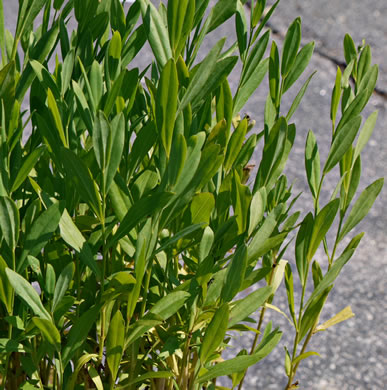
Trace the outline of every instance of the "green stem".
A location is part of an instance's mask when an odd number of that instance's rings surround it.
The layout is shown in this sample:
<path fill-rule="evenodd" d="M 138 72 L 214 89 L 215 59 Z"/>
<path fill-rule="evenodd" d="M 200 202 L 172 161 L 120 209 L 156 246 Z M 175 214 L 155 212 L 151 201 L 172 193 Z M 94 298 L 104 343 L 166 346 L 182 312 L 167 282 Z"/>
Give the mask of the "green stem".
<path fill-rule="evenodd" d="M 260 316 L 257 327 L 257 332 L 255 335 L 254 339 L 249 355 L 253 354 L 259 339 L 259 336 L 261 328 L 263 323 L 264 317 L 266 310 L 265 304 L 264 304 L 261 310 Z M 268 285 L 270 286 L 272 283 L 274 275 L 275 267 L 273 266 L 272 270 L 270 276 Z M 247 373 L 247 368 L 242 379 L 240 383 L 239 382 L 238 390 L 242 390 L 243 383 Z M 273 265 L 275 264 L 275 258 L 274 261 Z M 267 298 L 270 299 L 270 298 L 271 297 Z"/>

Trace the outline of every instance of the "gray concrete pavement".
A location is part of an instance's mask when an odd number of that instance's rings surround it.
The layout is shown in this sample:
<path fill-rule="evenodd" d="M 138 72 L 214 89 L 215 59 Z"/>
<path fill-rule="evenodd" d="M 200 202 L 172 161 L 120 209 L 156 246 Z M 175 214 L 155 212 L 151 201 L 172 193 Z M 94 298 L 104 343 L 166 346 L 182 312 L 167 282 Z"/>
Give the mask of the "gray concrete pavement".
<path fill-rule="evenodd" d="M 370 214 L 360 225 L 358 231 L 366 231 L 366 235 L 354 257 L 344 269 L 322 315 L 323 321 L 350 304 L 356 317 L 316 336 L 311 345 L 312 349 L 320 353 L 322 358 L 312 357 L 301 366 L 298 377 L 300 388 L 310 390 L 380 390 L 386 388 L 387 378 L 387 295 L 385 286 L 387 278 L 387 190 L 383 190 Z M 382 92 L 387 90 L 387 2 L 383 0 L 328 0 L 324 2 L 316 0 L 283 0 L 271 20 L 271 27 L 279 33 L 274 38 L 280 42 L 288 26 L 295 17 L 302 16 L 303 43 L 315 40 L 318 53 L 314 56 L 304 77 L 314 70 L 318 71 L 311 83 L 302 103 L 294 117 L 297 128 L 296 142 L 287 167 L 289 177 L 296 180 L 295 192 L 302 191 L 306 192 L 296 206 L 304 209 L 312 205 L 308 193 L 303 165 L 304 145 L 308 129 L 313 129 L 318 140 L 322 162 L 326 158 L 330 141 L 329 105 L 331 89 L 334 83 L 337 61 L 343 61 L 342 41 L 345 33 L 350 33 L 358 45 L 364 39 L 371 45 L 374 62 L 380 65 L 378 88 Z M 386 142 L 387 118 L 387 100 L 375 93 L 365 111 L 367 116 L 376 109 L 380 111 L 378 121 L 372 140 L 365 149 L 362 168 L 363 176 L 360 188 L 364 188 L 378 177 L 387 175 L 387 146 Z M 244 389 L 282 389 L 285 381 L 283 368 L 284 356 L 283 345 L 291 345 L 290 337 L 285 337 L 276 351 L 249 372 Z M 263 84 L 250 100 L 245 109 L 258 123 L 262 123 L 264 104 L 268 86 Z M 223 36 L 230 36 L 230 44 L 234 33 L 233 21 L 210 35 L 205 42 L 204 52 Z M 12 29 L 16 22 L 17 4 L 16 0 L 4 0 L 7 27 Z M 275 312 L 269 316 L 275 324 L 281 326 L 287 334 L 290 330 L 289 325 Z M 327 199 L 335 184 L 335 175 L 328 177 L 328 190 L 322 194 Z M 146 52 L 135 61 L 142 68 L 151 56 Z M 287 312 L 285 297 L 277 297 L 274 303 Z M 298 90 L 299 84 L 289 91 L 284 110 Z M 247 347 L 251 344 L 251 339 L 245 338 L 240 342 Z M 231 78 L 231 85 L 235 88 L 238 79 Z M 258 152 L 254 157 L 257 165 L 261 156 Z M 289 261 L 294 261 L 289 253 Z"/>

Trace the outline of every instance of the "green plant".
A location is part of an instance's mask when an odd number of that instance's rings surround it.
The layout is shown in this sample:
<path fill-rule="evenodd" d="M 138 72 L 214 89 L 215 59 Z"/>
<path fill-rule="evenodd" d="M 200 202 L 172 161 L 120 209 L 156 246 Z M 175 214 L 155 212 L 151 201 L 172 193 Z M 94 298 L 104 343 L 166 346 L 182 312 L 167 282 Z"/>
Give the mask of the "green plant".
<path fill-rule="evenodd" d="M 126 14 L 120 0 L 21 0 L 15 34 L 0 30 L 2 62 L 0 73 L 0 232 L 0 368 L 1 388 L 9 390 L 38 388 L 55 389 L 215 389 L 218 376 L 230 375 L 233 388 L 241 388 L 247 368 L 263 359 L 274 349 L 283 334 L 269 322 L 263 329 L 265 310 L 274 309 L 273 298 L 284 280 L 295 337 L 293 349 L 286 350 L 285 371 L 289 379 L 286 389 L 295 389 L 294 378 L 300 362 L 316 352 L 306 350 L 312 335 L 352 316 L 349 308 L 319 326 L 319 316 L 335 280 L 361 240 L 362 234 L 354 236 L 345 248 L 342 240 L 366 216 L 383 185 L 382 178 L 373 183 L 352 203 L 358 188 L 361 168 L 360 155 L 372 132 L 377 114 L 372 114 L 361 127 L 361 113 L 374 89 L 379 68 L 372 64 L 369 45 L 357 49 L 348 34 L 343 42 L 347 66 L 343 73 L 339 69 L 331 98 L 332 144 L 322 171 L 316 138 L 310 131 L 305 150 L 306 173 L 315 208 L 299 222 L 300 211 L 293 211 L 297 199 L 282 173 L 296 136 L 296 125 L 290 121 L 313 75 L 304 83 L 287 114 L 281 112 L 281 99 L 306 69 L 314 48 L 313 42 L 300 49 L 301 21 L 297 18 L 289 27 L 281 54 L 273 40 L 268 58 L 264 58 L 271 34 L 263 28 L 280 1 L 264 12 L 266 0 L 253 1 L 249 23 L 241 0 L 219 0 L 206 17 L 209 0 L 171 0 L 157 9 L 147 0 L 136 0 Z M 195 59 L 205 35 L 235 15 L 237 42 L 224 50 L 226 39 L 220 40 L 199 64 Z M 257 133 L 254 120 L 237 115 L 268 73 L 270 90 L 265 106 L 265 118 Z M 256 334 L 250 351 L 243 350 L 226 362 L 221 357 L 233 330 Z M 341 178 L 327 205 L 320 205 L 320 194 L 326 175 L 337 168 Z M 145 70 L 130 69 L 131 62 L 148 40 L 155 59 Z M 250 183 L 248 162 L 260 141 L 264 145 L 256 177 Z M 239 60 L 242 64 L 239 85 L 233 97 L 227 78 Z M 282 259 L 293 235 L 295 239 L 295 265 Z M 302 298 L 299 304 L 294 303 L 293 269 L 297 269 Z M 328 258 L 327 268 L 314 257 L 321 244 Z M 77 29 L 69 35 L 66 25 L 70 17 L 77 20 Z M 29 90 L 29 112 L 21 112 L 21 103 Z M 34 31 L 32 22 L 43 10 L 43 23 Z M 312 275 L 314 291 L 306 297 L 306 288 Z M 248 316 L 260 310 L 258 325 Z M 333 243 L 328 243 L 327 232 L 336 231 Z M 48 61 L 56 55 L 55 66 L 50 73 Z M 3 23 L 3 6 L 0 0 L 0 18 Z M 336 119 L 341 101 L 341 117 Z"/>

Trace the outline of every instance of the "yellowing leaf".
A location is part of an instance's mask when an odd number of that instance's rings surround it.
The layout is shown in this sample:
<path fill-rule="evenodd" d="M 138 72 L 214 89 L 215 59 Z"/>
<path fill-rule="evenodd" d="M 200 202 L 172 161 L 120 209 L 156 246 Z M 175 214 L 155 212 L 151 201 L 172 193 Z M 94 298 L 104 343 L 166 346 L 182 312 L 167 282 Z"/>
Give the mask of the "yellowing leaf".
<path fill-rule="evenodd" d="M 348 306 L 342 310 L 330 319 L 322 324 L 317 326 L 315 332 L 322 331 L 323 331 L 330 327 L 339 323 L 347 320 L 355 316 L 355 315 L 352 311 L 350 306 Z"/>

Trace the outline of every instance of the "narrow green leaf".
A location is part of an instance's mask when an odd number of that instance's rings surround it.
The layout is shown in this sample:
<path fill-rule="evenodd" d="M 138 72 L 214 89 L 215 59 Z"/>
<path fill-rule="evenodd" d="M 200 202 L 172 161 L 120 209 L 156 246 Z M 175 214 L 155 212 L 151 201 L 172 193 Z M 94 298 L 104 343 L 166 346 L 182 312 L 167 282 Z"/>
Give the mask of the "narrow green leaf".
<path fill-rule="evenodd" d="M 284 81 L 283 89 L 283 93 L 285 93 L 299 78 L 306 68 L 309 63 L 312 56 L 314 50 L 315 44 L 314 42 L 310 42 L 304 46 L 298 53 L 295 59 L 294 63 L 286 77 Z"/>
<path fill-rule="evenodd" d="M 211 50 L 199 66 L 190 82 L 188 87 L 179 105 L 177 114 L 184 110 L 189 103 L 190 103 L 201 94 L 213 72 L 215 66 L 225 42 L 225 38 L 219 41 Z"/>
<path fill-rule="evenodd" d="M 355 149 L 353 156 L 353 161 L 356 161 L 360 154 L 363 149 L 368 142 L 373 132 L 377 119 L 378 115 L 378 111 L 375 111 L 368 117 L 360 131 L 358 139 L 356 144 Z"/>
<path fill-rule="evenodd" d="M 34 313 L 41 318 L 47 320 L 51 322 L 51 317 L 47 310 L 44 307 L 42 303 L 38 294 L 29 282 L 24 278 L 17 273 L 8 268 L 5 271 L 10 283 L 15 291 L 15 292 Z"/>
<path fill-rule="evenodd" d="M 37 317 L 32 317 L 32 321 L 36 327 L 40 330 L 42 334 L 44 339 L 58 352 L 60 352 L 61 348 L 61 339 L 60 334 L 58 330 L 51 320 L 49 320 Z"/>
<path fill-rule="evenodd" d="M 340 205 L 340 199 L 335 199 L 328 203 L 324 208 L 320 210 L 315 219 L 313 226 L 313 232 L 310 240 L 309 247 L 307 255 L 307 261 L 310 262 L 311 261 L 321 242 L 327 233 L 334 220 Z"/>
<path fill-rule="evenodd" d="M 211 14 L 210 18 L 211 22 L 208 31 L 208 33 L 212 31 L 222 24 L 236 13 L 238 0 L 218 0 L 214 7 L 211 10 Z"/>
<path fill-rule="evenodd" d="M 191 221 L 192 224 L 196 224 L 203 223 L 208 224 L 210 221 L 211 214 L 215 206 L 215 200 L 213 194 L 208 192 L 202 192 L 195 195 L 192 200 L 190 207 Z"/>
<path fill-rule="evenodd" d="M 173 291 L 159 300 L 150 310 L 150 313 L 154 314 L 160 317 L 164 321 L 166 320 L 176 313 L 185 303 L 190 296 L 190 294 L 184 291 Z"/>
<path fill-rule="evenodd" d="M 109 138 L 111 131 L 110 126 L 104 114 L 100 111 L 94 122 L 93 134 L 92 138 L 93 142 L 93 147 L 97 162 L 102 172 L 105 172 L 107 164 L 108 153 L 109 143 Z"/>
<path fill-rule="evenodd" d="M 311 356 L 320 356 L 320 354 L 316 352 L 312 351 L 308 351 L 308 352 L 303 353 L 296 357 L 293 361 L 293 365 L 297 364 L 298 362 L 307 358 Z"/>
<path fill-rule="evenodd" d="M 174 186 L 180 177 L 187 157 L 187 145 L 186 140 L 183 134 L 177 134 L 173 143 L 172 146 L 170 158 L 168 165 L 168 180 L 170 185 Z"/>
<path fill-rule="evenodd" d="M 243 299 L 233 302 L 233 305 L 230 311 L 228 327 L 231 327 L 247 318 L 250 314 L 254 313 L 257 309 L 265 303 L 268 298 L 272 295 L 273 291 L 272 286 L 268 286 L 261 288 L 254 291 Z"/>
<path fill-rule="evenodd" d="M 212 229 L 208 226 L 204 229 L 202 238 L 199 247 L 199 261 L 202 262 L 209 254 L 211 249 L 214 242 L 214 233 Z"/>
<path fill-rule="evenodd" d="M 228 143 L 225 157 L 224 166 L 224 170 L 229 171 L 233 166 L 233 164 L 239 153 L 243 145 L 243 144 L 247 130 L 248 124 L 247 119 L 243 119 L 238 125 L 238 126 L 232 134 L 229 142 Z"/>
<path fill-rule="evenodd" d="M 349 260 L 352 256 L 355 250 L 356 249 L 350 248 L 346 248 L 338 259 L 334 261 L 333 265 L 330 269 L 325 275 L 321 281 L 312 293 L 304 307 L 308 307 L 314 300 L 316 298 L 333 283 L 341 271 L 344 266 Z"/>
<path fill-rule="evenodd" d="M 7 264 L 1 255 L 0 256 L 0 300 L 2 301 L 6 308 L 8 314 L 12 314 L 13 307 L 12 299 L 13 301 L 13 289 L 11 284 L 10 283 L 6 273 L 6 270 L 8 266 Z"/>
<path fill-rule="evenodd" d="M 73 263 L 69 263 L 62 271 L 59 276 L 56 284 L 53 298 L 52 303 L 52 312 L 55 312 L 55 310 L 58 304 L 64 296 L 72 280 L 75 271 L 75 267 Z M 63 220 L 63 216 L 61 220 L 62 221 Z"/>
<path fill-rule="evenodd" d="M 168 2 L 167 10 L 168 28 L 169 36 L 171 47 L 174 53 L 176 58 L 177 51 L 182 33 L 186 15 L 188 8 L 189 0 L 172 0 Z"/>
<path fill-rule="evenodd" d="M 109 56 L 116 60 L 119 60 L 121 56 L 122 45 L 120 32 L 115 30 L 109 44 Z"/>
<path fill-rule="evenodd" d="M 296 264 L 300 280 L 302 286 L 304 286 L 307 277 L 308 267 L 307 254 L 313 230 L 313 226 L 314 222 L 312 213 L 308 213 L 304 219 L 297 235 L 295 249 Z"/>
<path fill-rule="evenodd" d="M 228 322 L 229 316 L 229 307 L 227 303 L 224 303 L 217 309 L 207 328 L 200 348 L 199 357 L 202 363 L 205 364 L 208 359 L 219 346 L 223 342 L 227 329 Z"/>
<path fill-rule="evenodd" d="M 339 237 L 339 241 L 343 239 L 345 235 L 349 233 L 368 213 L 376 199 L 383 187 L 384 183 L 384 179 L 382 178 L 377 180 L 367 187 L 361 194 L 355 203 L 341 230 Z"/>
<path fill-rule="evenodd" d="M 250 237 L 252 233 L 258 225 L 261 220 L 262 220 L 264 213 L 265 201 L 263 191 L 257 191 L 253 196 L 251 200 L 249 212 L 249 221 L 248 234 Z"/>
<path fill-rule="evenodd" d="M 2 196 L 0 198 L 0 227 L 2 235 L 11 251 L 15 251 L 16 246 L 18 241 L 19 235 L 20 220 L 18 207 L 12 199 L 8 197 Z"/>
<path fill-rule="evenodd" d="M 59 136 L 62 142 L 63 146 L 68 147 L 68 142 L 65 135 L 63 127 L 62 121 L 56 101 L 51 89 L 47 89 L 47 103 L 53 117 L 56 128 L 59 134 Z"/>
<path fill-rule="evenodd" d="M 357 134 L 361 124 L 362 120 L 360 114 L 350 120 L 342 127 L 338 131 L 335 135 L 328 157 L 323 170 L 324 173 L 327 173 L 340 161 L 351 146 Z"/>
<path fill-rule="evenodd" d="M 66 209 L 65 209 L 62 215 L 59 223 L 60 233 L 63 240 L 75 250 L 79 253 L 81 261 L 93 271 L 95 275 L 99 278 L 101 277 L 101 272 L 96 263 L 90 248 L 82 234 L 77 227 L 68 213 Z"/>
<path fill-rule="evenodd" d="M 118 370 L 120 365 L 123 352 L 124 343 L 125 335 L 125 323 L 122 315 L 120 310 L 117 310 L 112 318 L 110 322 L 106 343 L 106 356 L 107 362 L 114 382 L 117 376 Z"/>
<path fill-rule="evenodd" d="M 146 34 L 155 57 L 160 67 L 163 68 L 169 59 L 173 57 L 167 29 L 163 22 L 162 18 L 153 4 L 148 0 L 140 0 L 141 10 Z"/>
<path fill-rule="evenodd" d="M 301 342 L 309 331 L 314 327 L 318 319 L 329 293 L 333 286 L 324 289 L 321 295 L 317 296 L 315 300 L 310 303 L 307 307 L 302 317 L 301 324 L 299 332 L 299 337 L 298 341 Z"/>
<path fill-rule="evenodd" d="M 309 77 L 305 82 L 299 91 L 296 97 L 292 103 L 292 104 L 286 117 L 286 120 L 289 122 L 291 118 L 297 109 L 305 93 L 312 78 L 316 72 L 315 70 Z"/>
<path fill-rule="evenodd" d="M 280 84 L 280 67 L 279 54 L 277 46 L 274 40 L 272 43 L 269 60 L 269 83 L 270 95 L 273 103 L 276 108 L 279 104 Z"/>
<path fill-rule="evenodd" d="M 63 370 L 69 362 L 86 340 L 88 336 L 90 330 L 95 323 L 101 308 L 101 305 L 95 305 L 83 313 L 77 320 L 71 328 L 68 334 L 67 342 L 62 351 L 62 358 Z"/>
<path fill-rule="evenodd" d="M 294 65 L 301 40 L 301 22 L 300 18 L 296 18 L 289 27 L 285 37 L 282 53 L 281 68 L 281 76 L 286 77 L 289 73 Z"/>
<path fill-rule="evenodd" d="M 282 332 L 275 330 L 267 336 L 261 343 L 258 347 L 256 352 L 251 355 L 239 356 L 226 361 L 222 362 L 210 367 L 207 372 L 203 374 L 197 378 L 196 383 L 201 383 L 206 382 L 215 378 L 222 376 L 229 375 L 235 372 L 239 372 L 244 370 L 260 361 L 270 353 L 278 343 L 282 336 Z"/>
<path fill-rule="evenodd" d="M 223 287 L 221 293 L 221 298 L 223 302 L 230 302 L 235 296 L 239 291 L 243 281 L 246 270 L 247 264 L 247 249 L 244 243 L 237 248 L 231 261 L 227 268 L 227 272 Z"/>
<path fill-rule="evenodd" d="M 361 82 L 364 76 L 369 70 L 371 66 L 372 57 L 371 52 L 370 46 L 366 45 L 361 51 L 358 64 L 357 73 L 358 80 Z"/>
<path fill-rule="evenodd" d="M 344 38 L 344 53 L 345 59 L 348 65 L 352 60 L 353 60 L 357 58 L 357 51 L 354 42 L 352 38 L 349 34 L 346 34 Z"/>
<path fill-rule="evenodd" d="M 285 272 L 285 284 L 288 300 L 289 311 L 295 327 L 297 328 L 297 322 L 295 313 L 294 296 L 294 291 L 293 276 L 291 267 L 289 263 L 286 263 Z"/>
<path fill-rule="evenodd" d="M 61 148 L 62 161 L 68 176 L 75 182 L 77 190 L 84 201 L 88 202 L 91 207 L 97 215 L 101 215 L 100 208 L 100 201 L 97 186 L 93 179 L 89 170 L 84 163 L 74 152 L 70 150 L 65 148 Z"/>
<path fill-rule="evenodd" d="M 23 249 L 17 265 L 17 271 L 21 273 L 25 267 L 25 261 L 28 255 L 37 256 L 47 243 L 58 227 L 62 215 L 64 210 L 64 202 L 57 202 L 48 207 L 47 210 L 43 211 L 33 223 L 30 229 L 26 234 Z"/>
<path fill-rule="evenodd" d="M 284 210 L 284 206 L 281 204 L 271 211 L 267 217 L 262 225 L 253 237 L 247 249 L 248 253 L 248 265 L 252 261 L 256 259 L 258 254 L 260 254 L 261 250 L 265 245 L 267 241 L 273 232 Z"/>
<path fill-rule="evenodd" d="M 261 83 L 263 80 L 268 70 L 269 66 L 269 59 L 264 59 L 266 60 L 261 61 L 253 71 L 250 77 L 246 79 L 246 80 L 240 88 L 234 98 L 234 102 L 233 115 L 236 115 L 244 106 L 248 100 Z"/>
<path fill-rule="evenodd" d="M 178 85 L 178 77 L 175 63 L 173 59 L 170 59 L 164 67 L 162 71 L 157 92 L 156 111 L 156 120 L 160 138 L 167 155 L 169 158 L 172 143 L 175 121 L 177 105 Z"/>
<path fill-rule="evenodd" d="M 113 237 L 112 244 L 116 242 L 123 237 L 129 233 L 135 226 L 145 218 L 151 216 L 158 211 L 163 209 L 171 199 L 174 195 L 170 193 L 165 192 L 161 193 L 154 193 L 143 198 L 142 198 L 131 207 L 126 214 L 115 234 Z"/>
<path fill-rule="evenodd" d="M 339 105 L 342 90 L 341 86 L 342 78 L 342 73 L 340 67 L 337 67 L 337 71 L 335 83 L 334 87 L 332 91 L 331 104 L 330 113 L 330 117 L 333 123 L 335 125 L 337 112 Z"/>
<path fill-rule="evenodd" d="M 308 183 L 312 194 L 315 199 L 318 193 L 318 190 L 320 182 L 320 157 L 317 142 L 313 132 L 310 130 L 307 137 L 305 149 L 305 164 Z"/>
<path fill-rule="evenodd" d="M 242 62 L 244 58 L 246 53 L 248 36 L 247 35 L 247 21 L 244 8 L 241 2 L 237 1 L 236 19 L 235 20 L 236 32 L 238 44 L 239 53 L 242 60 Z"/>
<path fill-rule="evenodd" d="M 41 145 L 33 150 L 27 157 L 23 162 L 21 167 L 18 172 L 16 177 L 12 185 L 11 192 L 13 192 L 17 190 L 27 177 L 38 161 L 46 149 L 45 145 Z"/>

